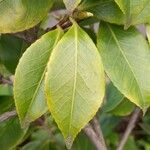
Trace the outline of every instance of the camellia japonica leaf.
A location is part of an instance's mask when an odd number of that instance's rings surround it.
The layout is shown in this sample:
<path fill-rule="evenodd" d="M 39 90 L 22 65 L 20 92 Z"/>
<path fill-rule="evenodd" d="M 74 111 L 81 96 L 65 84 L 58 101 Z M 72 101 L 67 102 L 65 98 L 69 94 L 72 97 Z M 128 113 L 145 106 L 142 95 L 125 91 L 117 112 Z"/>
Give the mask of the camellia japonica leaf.
<path fill-rule="evenodd" d="M 150 5 L 150 1 L 148 0 L 115 0 L 115 1 L 119 6 L 125 15 L 126 16 L 126 20 L 125 24 L 127 28 L 128 27 L 132 24 L 132 22 L 140 13 L 142 13 L 142 12 L 145 8 L 146 7 L 148 6 L 146 5 Z M 147 13 L 149 13 L 148 11 Z"/>
<path fill-rule="evenodd" d="M 107 85 L 106 92 L 106 103 L 103 108 L 104 112 L 108 112 L 119 116 L 124 116 L 129 114 L 133 111 L 134 107 L 134 104 L 129 101 L 118 89 L 114 86 L 112 82 L 111 82 Z"/>
<path fill-rule="evenodd" d="M 1 148 L 0 149 L 3 150 L 7 150 L 15 148 L 16 149 L 15 147 L 19 144 L 20 144 L 21 141 L 25 135 L 27 131 L 27 129 L 22 129 L 19 122 L 19 119 L 15 117 L 16 118 L 11 118 L 11 119 L 4 122 L 0 123 L 0 144 Z"/>
<path fill-rule="evenodd" d="M 81 1 L 82 0 L 63 0 L 64 3 L 67 9 L 71 12 L 76 8 Z"/>
<path fill-rule="evenodd" d="M 118 116 L 122 116 L 129 115 L 134 109 L 134 104 L 129 101 L 118 89 L 114 86 L 112 82 L 111 82 L 107 85 L 106 92 L 106 101 L 107 99 L 105 106 L 104 104 L 103 110 L 104 112 L 111 113 Z"/>
<path fill-rule="evenodd" d="M 146 32 L 149 43 L 150 45 L 150 25 L 146 25 Z"/>
<path fill-rule="evenodd" d="M 93 13 L 98 19 L 103 20 L 107 22 L 119 24 L 123 24 L 124 22 L 124 16 L 122 12 L 118 6 L 114 1 L 115 0 L 83 0 L 81 4 L 78 9 L 83 11 L 87 11 Z"/>
<path fill-rule="evenodd" d="M 150 68 L 149 70 L 150 62 L 150 49 L 147 42 L 141 34 L 134 28 L 133 27 L 128 30 L 124 30 L 122 26 L 117 26 L 104 23 L 100 24 L 100 29 L 98 35 L 98 48 L 101 55 L 104 66 L 105 69 L 107 74 L 113 83 L 130 101 L 134 103 L 145 111 L 150 104 L 150 79 L 149 81 L 150 73 Z"/>
<path fill-rule="evenodd" d="M 22 54 L 25 50 L 27 48 L 28 44 L 26 44 L 23 40 L 11 35 L 6 35 L 4 34 L 0 36 L 0 60 L 10 72 L 14 74 L 15 72 L 16 67 Z"/>
<path fill-rule="evenodd" d="M 53 3 L 53 0 L 14 0 L 2 0 L 0 3 L 0 33 L 8 33 L 22 31 L 32 27 L 39 23 L 47 14 Z"/>
<path fill-rule="evenodd" d="M 67 147 L 70 148 L 74 139 L 78 133 L 93 117 L 102 103 L 102 100 L 104 96 L 105 87 L 104 77 L 104 73 L 102 64 L 101 59 L 98 53 L 97 49 L 92 40 L 75 22 L 69 30 L 63 37 L 59 42 L 51 54 L 51 58 L 48 65 L 48 69 L 45 80 L 46 94 L 50 111 L 62 133 L 66 141 Z"/>
<path fill-rule="evenodd" d="M 15 102 L 18 114 L 21 122 L 23 126 L 24 126 L 33 121 L 39 117 L 47 111 L 47 107 L 45 98 L 44 93 L 44 78 L 47 66 L 51 53 L 52 50 L 58 41 L 62 36 L 63 35 L 63 31 L 61 29 L 57 29 L 44 35 L 42 38 L 38 40 L 28 48 L 21 58 L 16 70 L 15 77 L 14 86 L 14 90 Z"/>
<path fill-rule="evenodd" d="M 95 17 L 96 17 L 101 20 L 103 20 L 110 23 L 121 24 L 127 25 L 127 18 L 124 12 L 124 8 L 126 8 L 125 10 L 128 8 L 126 7 L 122 7 L 125 5 L 116 5 L 118 4 L 114 1 L 116 0 L 83 0 L 78 8 L 79 10 L 83 11 L 87 11 L 93 13 Z M 133 17 L 132 18 L 132 22 L 130 19 L 130 23 L 129 21 L 128 26 L 130 25 L 134 25 L 144 23 L 150 23 L 150 12 L 149 14 L 150 6 L 150 0 L 142 0 L 143 1 L 138 3 L 137 4 L 137 5 L 134 3 L 135 8 L 133 10 L 135 9 L 137 14 Z M 130 3 L 126 1 L 129 1 L 130 0 L 123 0 L 124 4 L 126 2 L 128 5 L 128 7 Z M 139 3 L 141 4 L 140 7 L 139 5 L 138 7 Z M 138 1 L 137 0 L 133 0 L 136 1 Z M 134 11 L 133 15 L 135 13 Z M 119 0 L 118 1 L 121 3 Z M 147 5 L 146 2 L 146 1 L 147 1 Z M 138 0 L 139 2 L 140 0 Z M 142 8 L 144 9 L 141 9 Z"/>

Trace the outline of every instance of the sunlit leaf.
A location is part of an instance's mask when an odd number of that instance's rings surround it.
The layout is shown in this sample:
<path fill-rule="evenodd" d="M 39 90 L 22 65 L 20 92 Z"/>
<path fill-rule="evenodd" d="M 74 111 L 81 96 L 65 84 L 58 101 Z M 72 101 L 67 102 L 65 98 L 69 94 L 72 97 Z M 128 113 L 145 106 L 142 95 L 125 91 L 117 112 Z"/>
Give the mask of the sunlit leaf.
<path fill-rule="evenodd" d="M 33 121 L 42 115 L 47 111 L 47 107 L 45 98 L 44 93 L 44 81 L 45 73 L 47 68 L 47 64 L 49 60 L 51 53 L 52 50 L 58 41 L 62 36 L 63 33 L 61 29 L 57 29 L 53 31 L 46 34 L 40 39 L 30 46 L 23 55 L 16 70 L 15 76 L 14 87 L 15 102 L 18 114 L 22 125 L 26 125 L 32 121 Z"/>
<path fill-rule="evenodd" d="M 43 0 L 45 1 L 39 0 L 4 0 L 0 2 L 0 33 L 8 33 L 22 31 L 32 27 L 39 23 L 47 14 L 53 3 L 53 0 Z"/>
<path fill-rule="evenodd" d="M 48 66 L 48 71 L 46 75 L 46 80 L 45 82 L 47 99 L 49 108 L 51 113 L 58 125 L 63 135 L 66 140 L 66 145 L 70 148 L 74 139 L 78 133 L 93 117 L 101 105 L 104 94 L 104 75 L 102 63 L 96 47 L 93 42 L 87 34 L 75 23 L 73 25 L 60 41 L 53 51 Z"/>
<path fill-rule="evenodd" d="M 76 8 L 81 1 L 82 0 L 63 0 L 64 3 L 67 9 L 71 12 Z"/>

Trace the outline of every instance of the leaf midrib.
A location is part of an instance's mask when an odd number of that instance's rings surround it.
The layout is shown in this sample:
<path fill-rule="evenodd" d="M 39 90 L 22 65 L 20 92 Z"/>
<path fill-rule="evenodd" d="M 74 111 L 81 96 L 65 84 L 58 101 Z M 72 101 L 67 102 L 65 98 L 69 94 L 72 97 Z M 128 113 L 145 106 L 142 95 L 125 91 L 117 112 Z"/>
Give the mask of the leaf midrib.
<path fill-rule="evenodd" d="M 135 76 L 135 80 L 138 86 L 140 93 L 141 96 L 143 100 L 142 103 L 143 104 L 143 108 L 147 108 L 145 106 L 145 104 L 142 92 L 141 93 L 141 88 L 140 87 L 137 79 L 135 73 L 134 75 L 134 71 L 133 71 L 131 66 L 128 60 L 124 54 L 120 45 L 120 43 L 119 43 L 117 38 L 114 32 L 108 24 L 107 23 L 108 28 L 110 31 L 112 35 L 112 36 L 114 39 L 121 53 L 126 61 L 128 65 L 131 70 L 131 73 L 132 71 L 134 78 Z"/>
<path fill-rule="evenodd" d="M 78 26 L 74 25 L 75 39 L 75 61 L 74 76 L 73 91 L 72 97 L 71 110 L 70 116 L 69 129 L 69 133 L 70 134 L 72 123 L 71 124 L 72 121 L 73 113 L 75 98 L 76 89 L 77 79 L 77 69 L 78 55 L 78 44 L 77 46 L 78 42 L 77 38 L 78 36 L 78 32 L 77 27 Z M 69 135 L 67 135 L 69 136 L 71 135 Z"/>

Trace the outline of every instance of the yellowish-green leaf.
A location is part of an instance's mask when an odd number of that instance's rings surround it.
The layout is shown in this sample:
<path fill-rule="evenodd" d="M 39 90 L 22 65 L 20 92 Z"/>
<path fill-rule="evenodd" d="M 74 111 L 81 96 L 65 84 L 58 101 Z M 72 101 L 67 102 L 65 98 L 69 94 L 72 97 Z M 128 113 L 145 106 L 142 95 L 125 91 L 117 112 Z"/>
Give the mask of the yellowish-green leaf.
<path fill-rule="evenodd" d="M 136 17 L 141 13 L 142 13 L 142 11 L 148 6 L 146 5 L 150 5 L 150 1 L 148 0 L 115 0 L 115 1 L 118 5 L 125 15 L 126 17 L 125 26 L 126 28 L 130 26 Z"/>
<path fill-rule="evenodd" d="M 144 112 L 145 112 L 147 108 L 150 104 L 150 79 L 149 81 L 150 73 L 150 49 L 147 42 L 141 34 L 134 28 L 133 27 L 128 30 L 124 31 L 123 27 L 102 23 L 100 26 L 100 30 L 98 34 L 98 48 L 101 55 L 106 72 L 114 84 L 127 98 L 138 106 L 142 108 Z"/>
<path fill-rule="evenodd" d="M 23 56 L 20 60 L 19 64 L 17 67 L 15 75 L 14 88 L 15 103 L 20 120 L 23 126 L 24 126 L 33 121 L 42 115 L 47 111 L 47 107 L 45 98 L 44 93 L 44 79 L 47 66 L 51 53 L 52 50 L 60 38 L 62 37 L 63 33 L 61 29 L 57 29 L 54 31 L 50 32 L 46 34 L 40 39 L 30 46 L 23 55 Z"/>
<path fill-rule="evenodd" d="M 149 43 L 150 45 L 150 25 L 146 25 L 146 32 Z"/>
<path fill-rule="evenodd" d="M 81 1 L 82 0 L 63 0 L 63 1 L 65 5 L 68 10 L 68 11 L 72 12 L 79 4 Z"/>
<path fill-rule="evenodd" d="M 49 108 L 51 113 L 58 125 L 66 141 L 66 145 L 70 148 L 74 139 L 78 133 L 93 117 L 102 103 L 102 100 L 104 96 L 105 87 L 104 74 L 102 63 L 98 52 L 96 47 L 93 42 L 87 34 L 75 23 L 73 25 L 60 41 L 53 51 L 51 55 L 51 59 L 48 65 L 48 71 L 46 75 L 46 79 L 45 84 L 48 103 Z"/>
<path fill-rule="evenodd" d="M 53 0 L 14 0 L 3 0 L 1 1 L 0 2 L 0 33 L 8 33 L 22 31 L 32 27 L 39 23 L 47 14 L 53 3 Z"/>

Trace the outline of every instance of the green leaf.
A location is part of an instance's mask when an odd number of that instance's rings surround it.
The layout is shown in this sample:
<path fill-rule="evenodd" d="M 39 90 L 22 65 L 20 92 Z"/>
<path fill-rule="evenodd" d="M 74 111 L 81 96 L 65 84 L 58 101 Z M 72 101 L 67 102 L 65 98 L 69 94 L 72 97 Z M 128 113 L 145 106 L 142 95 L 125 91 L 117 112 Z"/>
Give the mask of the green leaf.
<path fill-rule="evenodd" d="M 23 126 L 27 125 L 32 121 L 33 121 L 42 115 L 47 111 L 47 107 L 45 98 L 44 93 L 44 81 L 45 73 L 47 68 L 47 64 L 49 60 L 51 53 L 52 50 L 58 41 L 62 36 L 63 33 L 61 29 L 57 29 L 53 31 L 46 34 L 40 39 L 38 40 L 28 48 L 21 58 L 15 73 L 14 90 L 15 102 L 20 120 Z"/>
<path fill-rule="evenodd" d="M 123 100 L 125 98 L 123 94 L 118 91 L 118 89 L 114 86 L 112 82 L 111 82 L 107 85 L 106 90 L 106 103 L 103 108 L 104 110 L 104 112 L 109 112 L 116 108 Z"/>
<path fill-rule="evenodd" d="M 122 93 L 121 94 L 119 90 L 118 92 L 118 90 L 112 83 L 112 82 L 108 84 L 106 92 L 106 99 L 107 101 L 103 108 L 104 112 L 108 112 L 114 114 L 114 115 L 123 116 L 128 115 L 133 111 L 134 107 L 133 103 L 132 103 L 126 98 L 125 97 Z"/>
<path fill-rule="evenodd" d="M 68 10 L 68 11 L 72 12 L 79 4 L 81 1 L 82 0 L 63 0 L 63 1 L 65 5 Z"/>
<path fill-rule="evenodd" d="M 146 32 L 149 43 L 150 45 L 150 25 L 146 25 Z"/>
<path fill-rule="evenodd" d="M 0 96 L 0 114 L 2 114 L 8 111 L 9 111 L 13 110 L 11 109 L 14 108 L 14 101 L 13 97 L 9 96 Z"/>
<path fill-rule="evenodd" d="M 22 54 L 25 50 L 27 47 L 27 45 L 23 40 L 11 35 L 1 35 L 0 40 L 0 60 L 5 66 L 8 70 L 9 71 L 14 74 L 15 72 L 16 67 Z"/>
<path fill-rule="evenodd" d="M 102 58 L 105 70 L 107 74 L 113 83 L 130 101 L 134 103 L 145 111 L 150 104 L 150 79 L 149 81 L 150 73 L 150 68 L 149 70 L 150 62 L 150 49 L 147 42 L 141 34 L 134 28 L 133 27 L 128 30 L 125 31 L 122 26 L 117 26 L 104 23 L 103 22 L 100 26 L 100 30 L 98 34 L 98 48 Z"/>
<path fill-rule="evenodd" d="M 135 107 L 134 107 L 133 103 L 132 103 L 126 98 L 124 98 L 120 104 L 114 109 L 110 112 L 113 114 L 119 116 L 126 116 L 130 114 L 131 114 Z"/>
<path fill-rule="evenodd" d="M 45 1 L 37 0 L 4 0 L 0 2 L 0 33 L 8 33 L 22 31 L 30 28 L 34 26 L 40 22 L 47 14 L 53 3 L 53 0 L 43 0 Z"/>
<path fill-rule="evenodd" d="M 81 4 L 78 8 L 79 10 L 83 11 L 87 11 L 93 13 L 98 19 L 103 20 L 110 23 L 121 24 L 127 24 L 126 22 L 127 18 L 124 11 L 124 13 L 123 14 L 124 8 L 128 9 L 126 8 L 128 7 L 122 7 L 122 5 L 120 5 L 118 6 L 116 2 L 115 4 L 115 0 L 83 0 Z M 127 28 L 130 25 L 134 25 L 144 23 L 150 23 L 150 12 L 149 14 L 150 6 L 150 0 L 142 0 L 142 2 L 137 3 L 137 5 L 135 8 L 138 15 L 132 17 L 132 21 L 128 22 L 128 24 Z M 128 0 L 121 0 L 127 3 L 129 7 L 129 2 L 126 1 Z M 139 7 L 139 3 L 140 3 L 144 4 Z M 136 1 L 138 1 L 137 0 L 133 0 Z M 146 2 L 146 1 L 147 1 L 147 5 Z M 138 0 L 139 2 L 140 0 Z M 144 3 L 142 3 L 143 1 Z M 144 9 L 141 9 L 142 8 Z"/>
<path fill-rule="evenodd" d="M 83 11 L 87 11 L 93 13 L 98 19 L 103 20 L 107 22 L 119 24 L 123 24 L 124 22 L 124 16 L 122 12 L 119 8 L 117 4 L 113 1 L 115 0 L 83 0 L 83 2 L 81 4 L 78 9 Z"/>
<path fill-rule="evenodd" d="M 7 84 L 0 84 L 0 96 L 12 96 L 13 94 L 12 86 L 11 86 Z"/>
<path fill-rule="evenodd" d="M 102 63 L 96 47 L 93 42 L 87 34 L 74 22 L 73 25 L 60 41 L 53 51 L 48 66 L 48 71 L 46 75 L 46 79 L 45 84 L 48 103 L 49 108 L 51 113 L 58 125 L 63 135 L 66 140 L 66 144 L 68 148 L 70 148 L 74 139 L 78 133 L 93 117 L 102 103 L 102 98 L 103 100 L 105 88 L 104 73 Z"/>
<path fill-rule="evenodd" d="M 130 26 L 135 18 L 141 13 L 142 13 L 142 12 L 145 8 L 146 7 L 148 6 L 146 5 L 150 5 L 150 1 L 148 0 L 141 0 L 143 1 L 139 0 L 126 0 L 128 1 L 122 0 L 115 0 L 115 1 L 124 13 L 126 17 L 126 21 L 125 24 L 126 28 Z"/>
<path fill-rule="evenodd" d="M 22 130 L 24 129 L 21 129 L 18 118 L 13 118 L 11 119 L 6 121 L 2 123 L 0 123 L 0 144 L 1 148 L 0 149 L 3 150 L 7 150 L 13 148 L 17 145 L 20 144 L 20 143 L 24 136 L 27 130 L 28 129 Z"/>

